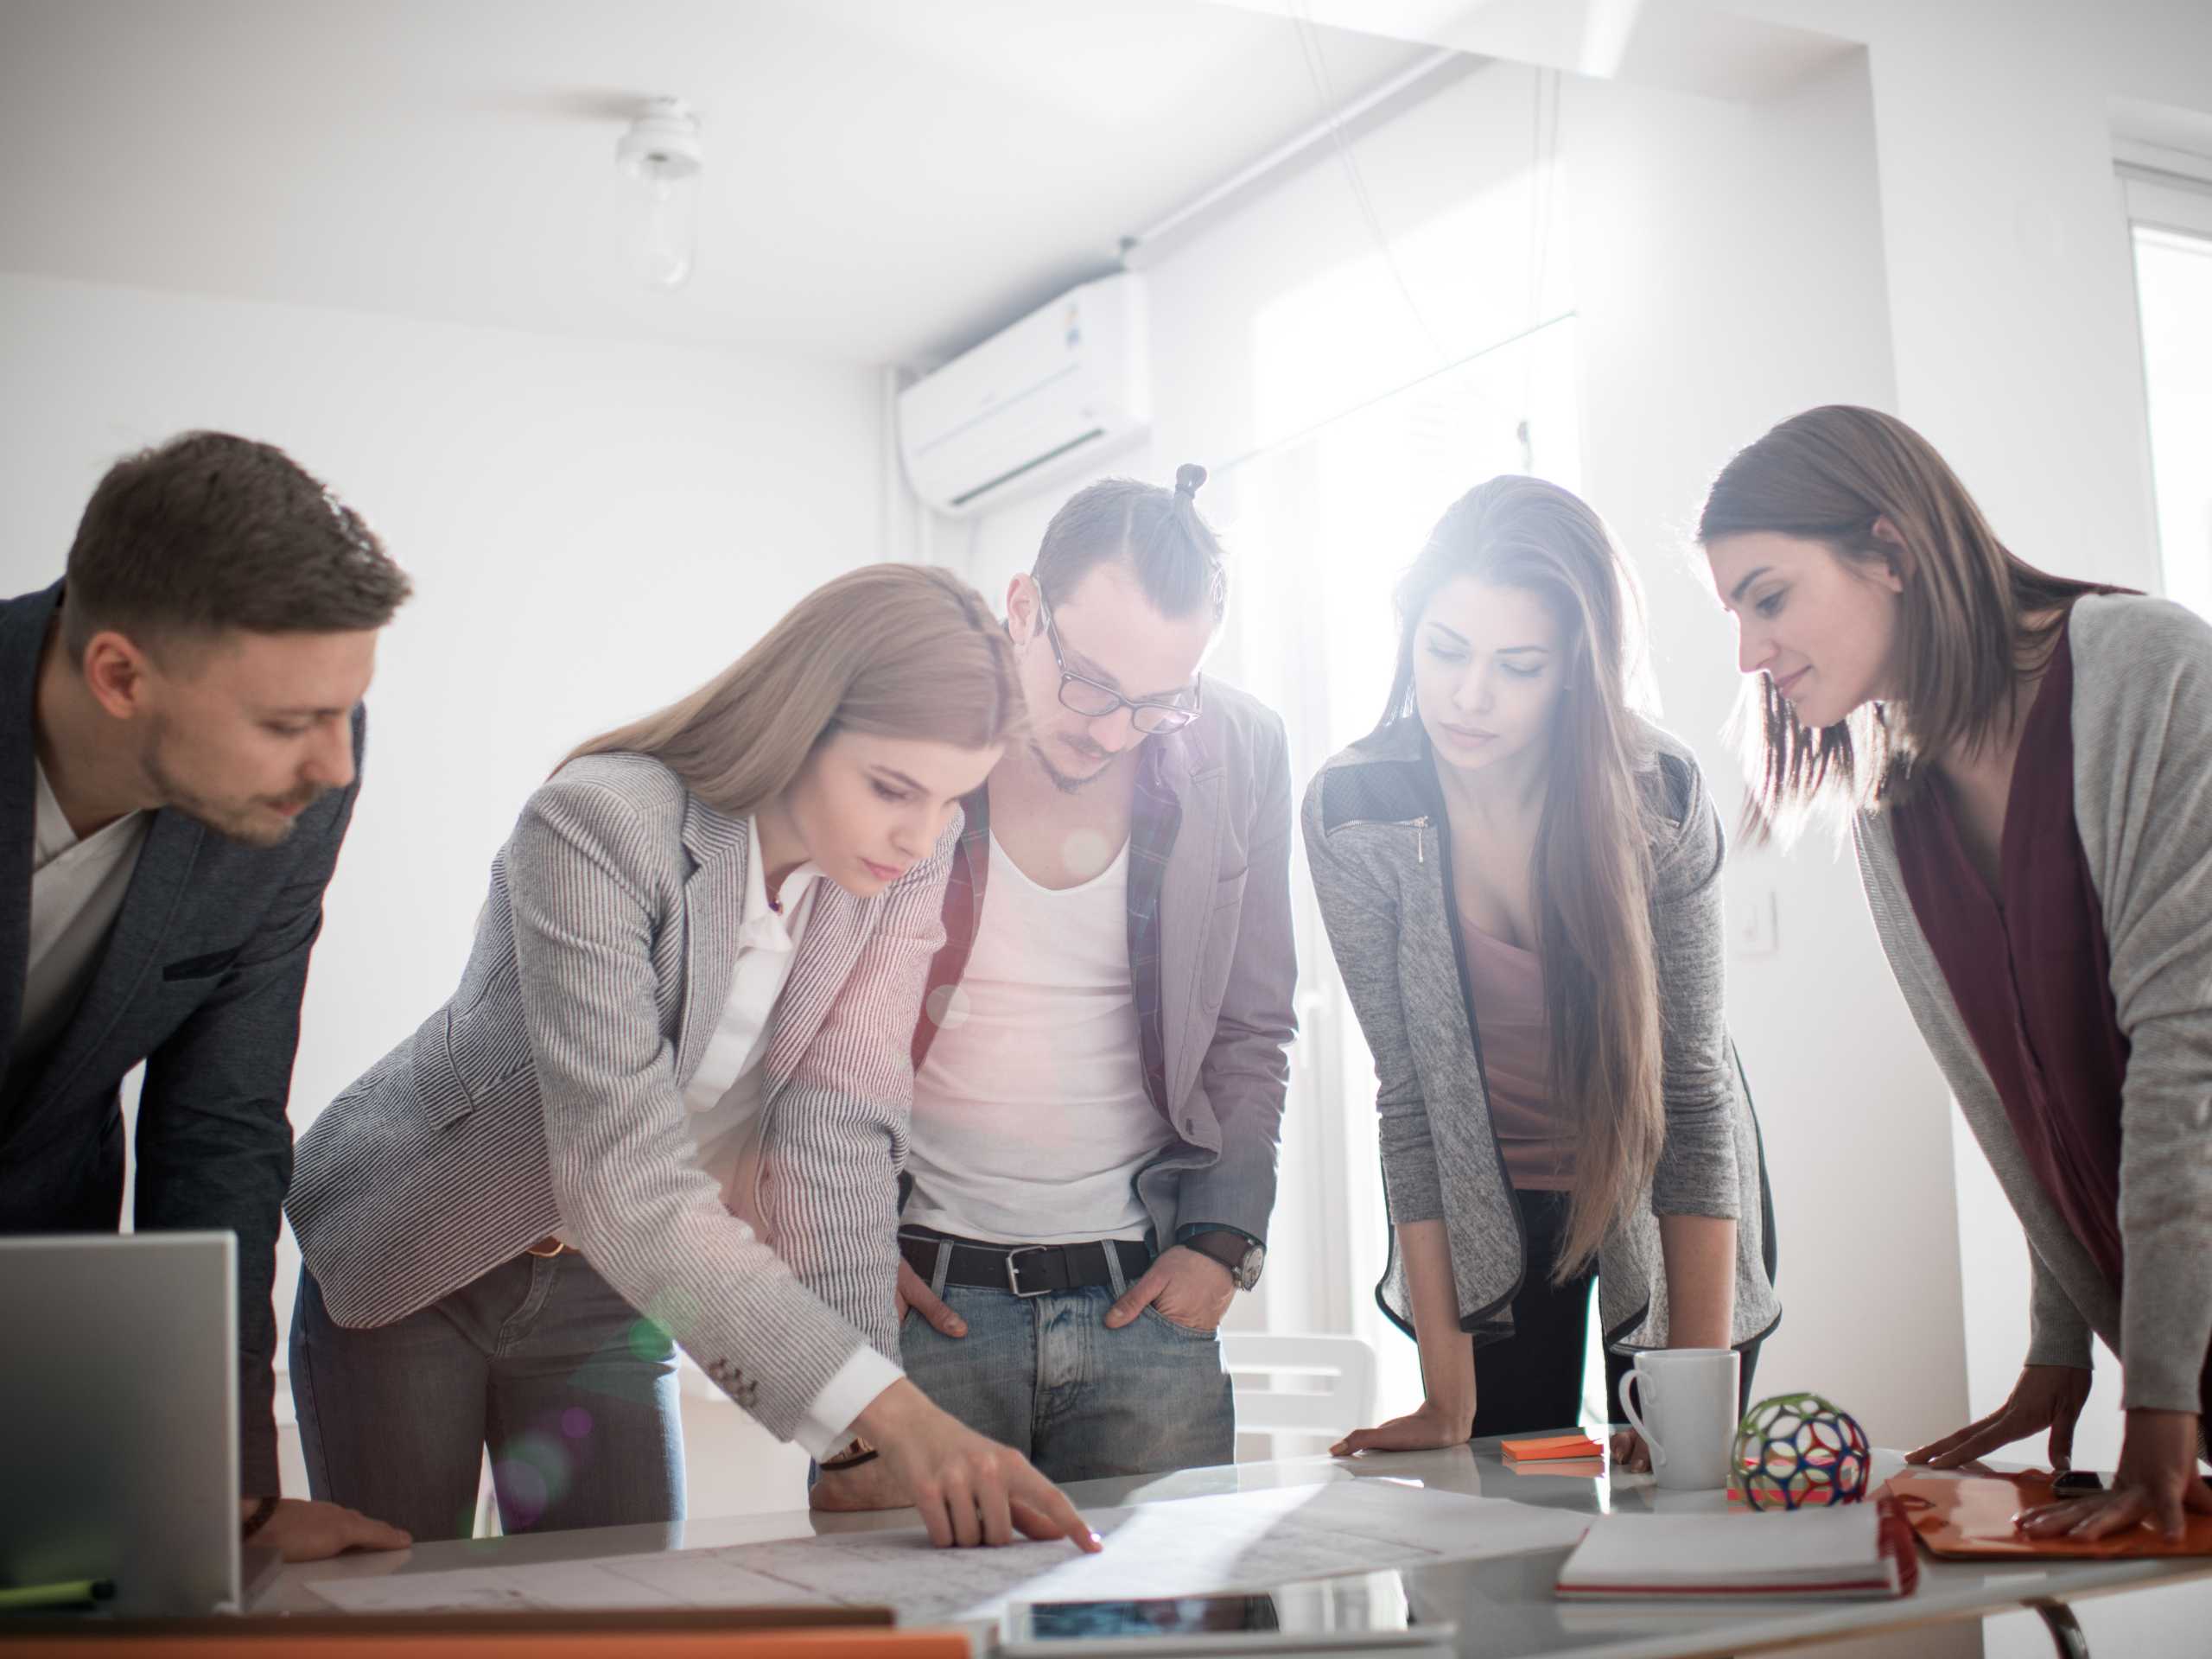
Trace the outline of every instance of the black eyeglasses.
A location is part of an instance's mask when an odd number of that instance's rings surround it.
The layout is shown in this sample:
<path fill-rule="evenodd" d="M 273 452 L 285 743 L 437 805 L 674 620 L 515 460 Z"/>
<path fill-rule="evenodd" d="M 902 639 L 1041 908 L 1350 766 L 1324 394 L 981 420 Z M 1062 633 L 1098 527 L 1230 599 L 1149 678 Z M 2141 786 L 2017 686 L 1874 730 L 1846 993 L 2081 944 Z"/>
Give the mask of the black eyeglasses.
<path fill-rule="evenodd" d="M 1188 702 L 1128 699 L 1111 687 L 1069 670 L 1050 610 L 1039 588 L 1036 598 L 1040 620 L 1061 678 L 1058 698 L 1063 706 L 1079 715 L 1094 719 L 1111 715 L 1125 706 L 1131 710 L 1132 728 L 1144 734 L 1160 734 L 1181 730 L 1202 713 L 1202 679 L 1194 674 Z"/>

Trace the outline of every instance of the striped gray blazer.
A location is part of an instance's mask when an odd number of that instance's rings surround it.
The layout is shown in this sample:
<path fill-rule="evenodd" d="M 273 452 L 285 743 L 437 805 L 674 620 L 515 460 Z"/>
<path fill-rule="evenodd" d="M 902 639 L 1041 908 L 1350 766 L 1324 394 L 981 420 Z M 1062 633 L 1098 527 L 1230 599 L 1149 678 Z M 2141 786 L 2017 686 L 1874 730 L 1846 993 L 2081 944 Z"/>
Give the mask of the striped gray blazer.
<path fill-rule="evenodd" d="M 912 1077 L 907 1048 L 930 960 L 944 939 L 940 913 L 957 820 L 928 860 L 868 901 L 823 881 L 767 1038 L 759 1230 L 725 1208 L 717 1183 L 696 1162 L 683 1092 L 719 1022 L 731 983 L 747 884 L 747 823 L 705 806 L 656 760 L 618 753 L 575 760 L 534 793 L 493 868 L 491 890 L 459 989 L 449 1001 L 327 1108 L 300 1142 L 288 1214 L 333 1318 L 349 1326 L 380 1326 L 424 1307 L 556 1230 L 772 1433 L 789 1439 L 809 1405 L 864 1340 L 895 1362 L 896 1172 L 906 1156 Z"/>

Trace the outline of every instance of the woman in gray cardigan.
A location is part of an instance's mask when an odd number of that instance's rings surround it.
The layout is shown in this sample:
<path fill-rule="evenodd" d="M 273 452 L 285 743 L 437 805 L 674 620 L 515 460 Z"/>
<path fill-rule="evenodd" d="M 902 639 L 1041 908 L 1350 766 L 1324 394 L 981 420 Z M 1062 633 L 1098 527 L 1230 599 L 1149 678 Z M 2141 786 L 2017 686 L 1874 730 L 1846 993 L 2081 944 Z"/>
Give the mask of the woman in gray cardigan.
<path fill-rule="evenodd" d="M 807 596 L 722 675 L 669 709 L 586 744 L 531 796 L 499 857 L 457 994 L 322 1113 L 302 1142 L 288 1211 L 304 1255 L 290 1369 L 313 1490 L 401 1520 L 417 1541 L 467 1533 L 486 1446 L 508 1530 L 669 1521 L 683 1512 L 675 1345 L 767 1428 L 834 1465 L 882 1455 L 941 1544 L 1089 1534 L 1065 1499 L 1022 1459 L 935 1408 L 900 1374 L 894 1295 L 895 1182 L 912 1097 L 908 1045 L 932 955 L 963 795 L 981 783 L 1020 724 L 1020 693 L 1009 645 L 981 599 L 947 571 L 884 564 L 848 573 Z"/>
<path fill-rule="evenodd" d="M 1604 524 L 1579 498 L 1538 480 L 1508 475 L 1479 486 L 1450 508 L 1399 588 L 1398 666 L 1381 725 L 1323 768 L 1304 800 L 1304 838 L 1334 954 L 1376 1065 L 1382 1175 L 1395 1236 L 1379 1303 L 1420 1346 L 1427 1397 L 1418 1409 L 1340 1441 L 1337 1452 L 1414 1449 L 1573 1422 L 1580 1417 L 1590 1292 L 1599 1289 L 1611 1401 L 1637 1349 L 1738 1346 L 1747 1390 L 1758 1342 L 1777 1320 L 1771 1228 L 1756 1123 L 1723 1023 L 1719 823 L 1689 751 L 1628 709 L 1625 686 L 1631 586 Z M 1624 1439 L 1620 1451 L 1642 1465 L 1643 1448 Z"/>
<path fill-rule="evenodd" d="M 2088 1384 L 2093 1331 L 2124 1363 L 2126 1437 L 2113 1490 L 2025 1516 L 2031 1532 L 2101 1537 L 2148 1521 L 2177 1535 L 2187 1510 L 2212 1514 L 2212 1492 L 2196 1470 L 2212 1381 L 2212 630 L 2176 605 L 2042 573 L 2009 553 L 1937 452 L 1902 422 L 1872 410 L 1837 405 L 1788 420 L 1732 459 L 1712 487 L 1699 530 L 1723 600 L 1740 621 L 1742 669 L 1759 676 L 1753 766 L 1757 816 L 1785 828 L 1823 801 L 1852 807 L 1859 868 L 1878 931 L 1908 1004 L 2026 1231 L 2033 1267 L 2030 1351 L 2009 1399 L 1992 1414 L 1910 1455 L 1950 1467 L 2047 1428 L 2050 1461 L 2064 1469 Z"/>

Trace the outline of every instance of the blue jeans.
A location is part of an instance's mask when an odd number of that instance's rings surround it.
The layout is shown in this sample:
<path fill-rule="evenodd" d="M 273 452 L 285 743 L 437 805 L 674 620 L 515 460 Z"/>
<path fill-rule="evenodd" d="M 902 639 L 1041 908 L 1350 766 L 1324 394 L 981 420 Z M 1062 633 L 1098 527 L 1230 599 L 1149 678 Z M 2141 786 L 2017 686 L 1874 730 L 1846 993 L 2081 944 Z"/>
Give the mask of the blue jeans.
<path fill-rule="evenodd" d="M 502 1528 L 509 1533 L 676 1520 L 683 1515 L 683 1473 L 674 1345 L 662 1328 L 639 1315 L 577 1253 L 518 1257 L 412 1315 L 382 1327 L 351 1329 L 333 1323 L 312 1275 L 302 1272 L 290 1344 L 291 1380 L 312 1493 L 407 1529 L 418 1542 L 472 1535 L 483 1448 L 489 1446 Z"/>
<path fill-rule="evenodd" d="M 1148 1307 L 1129 1325 L 1109 1331 L 1102 1321 L 1118 1294 L 1105 1286 L 1026 1298 L 993 1288 L 952 1286 L 940 1294 L 969 1326 L 965 1338 L 945 1338 L 918 1315 L 908 1314 L 901 1331 L 902 1359 L 908 1376 L 937 1404 L 976 1430 L 1019 1450 L 1054 1482 L 1154 1473 L 1234 1461 L 1235 1417 L 1230 1383 L 1217 1334 L 1174 1324 Z"/>

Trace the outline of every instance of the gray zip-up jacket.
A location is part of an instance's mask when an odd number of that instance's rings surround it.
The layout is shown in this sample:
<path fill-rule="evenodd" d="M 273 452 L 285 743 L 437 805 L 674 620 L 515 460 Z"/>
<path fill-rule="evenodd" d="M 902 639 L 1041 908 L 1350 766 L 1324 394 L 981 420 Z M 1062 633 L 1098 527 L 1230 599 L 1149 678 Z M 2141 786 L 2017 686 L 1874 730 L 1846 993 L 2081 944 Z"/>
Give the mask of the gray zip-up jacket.
<path fill-rule="evenodd" d="M 1490 1118 L 1477 1009 L 1465 979 L 1440 787 L 1418 718 L 1406 717 L 1352 745 L 1325 765 L 1305 795 L 1302 828 L 1323 915 L 1337 961 L 1376 1065 L 1382 1170 L 1392 1222 L 1446 1221 L 1462 1323 L 1479 1346 L 1512 1335 L 1511 1304 L 1527 1270 L 1521 1218 Z M 1599 1255 L 1599 1303 L 1605 1343 L 1622 1352 L 1668 1345 L 1667 1291 L 1657 1216 L 1688 1213 L 1738 1221 L 1733 1342 L 1739 1346 L 1763 1337 L 1781 1316 L 1773 1283 L 1772 1220 L 1757 1123 L 1722 1018 L 1721 827 L 1693 755 L 1673 736 L 1646 724 L 1645 807 L 1652 834 L 1651 918 L 1662 1004 L 1665 1142 L 1649 1198 L 1610 1234 Z M 1389 1262 L 1376 1295 L 1384 1312 L 1411 1333 L 1411 1300 L 1394 1237 Z"/>
<path fill-rule="evenodd" d="M 2120 1216 L 2126 1283 L 2113 1287 L 2082 1247 L 2033 1173 L 1904 890 L 1891 823 L 1879 814 L 1862 815 L 1855 828 L 1861 875 L 1878 933 L 1906 1001 L 2026 1233 L 2034 1268 L 2029 1363 L 2090 1366 L 2093 1329 L 2124 1361 L 2126 1408 L 2196 1411 L 2212 1329 L 2212 626 L 2175 603 L 2131 594 L 2082 597 L 2071 609 L 2075 819 L 2103 915 L 2118 1023 L 2131 1046 L 2120 1102 Z"/>

